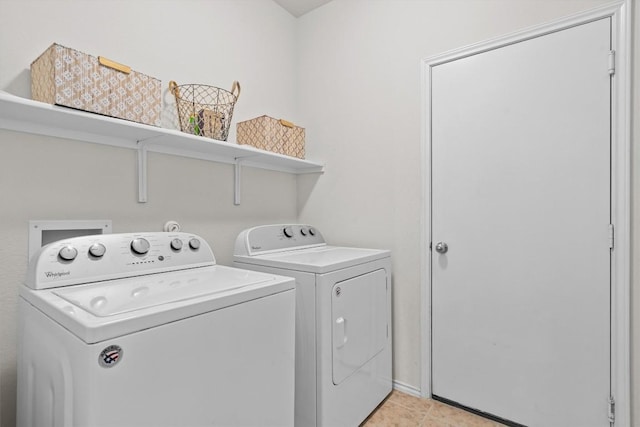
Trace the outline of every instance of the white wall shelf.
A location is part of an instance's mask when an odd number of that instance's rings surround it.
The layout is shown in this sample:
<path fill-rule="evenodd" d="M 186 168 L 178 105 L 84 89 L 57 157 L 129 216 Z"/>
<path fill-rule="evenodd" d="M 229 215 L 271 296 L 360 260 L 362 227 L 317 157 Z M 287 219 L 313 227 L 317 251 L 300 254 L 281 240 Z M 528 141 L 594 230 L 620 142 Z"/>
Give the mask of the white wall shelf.
<path fill-rule="evenodd" d="M 0 91 L 0 129 L 4 129 L 42 135 L 64 138 L 138 150 L 139 202 L 146 202 L 146 156 L 149 151 L 235 165 L 235 204 L 239 204 L 240 198 L 239 185 L 240 165 L 297 174 L 314 173 L 323 173 L 324 167 L 319 163 L 278 154 L 231 142 L 225 142 L 188 134 L 172 129 L 161 128 L 48 104 L 23 98 Z"/>

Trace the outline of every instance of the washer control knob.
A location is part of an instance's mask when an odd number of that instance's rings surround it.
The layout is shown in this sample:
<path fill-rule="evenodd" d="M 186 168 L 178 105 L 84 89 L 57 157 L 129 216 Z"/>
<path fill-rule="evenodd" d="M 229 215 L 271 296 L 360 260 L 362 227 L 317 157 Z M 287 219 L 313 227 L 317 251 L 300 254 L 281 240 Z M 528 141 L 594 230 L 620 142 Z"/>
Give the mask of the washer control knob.
<path fill-rule="evenodd" d="M 201 244 L 200 240 L 195 238 L 191 238 L 193 239 L 190 239 L 189 244 L 190 248 L 194 250 L 198 250 L 200 248 L 200 244 Z"/>
<path fill-rule="evenodd" d="M 305 228 L 303 226 L 300 230 L 301 235 L 306 236 L 307 236 L 308 232 L 309 231 Z"/>
<path fill-rule="evenodd" d="M 78 253 L 76 249 L 73 246 L 67 245 L 63 247 L 59 251 L 58 255 L 62 260 L 67 261 L 71 261 L 75 259 Z"/>
<path fill-rule="evenodd" d="M 134 253 L 142 255 L 146 254 L 149 250 L 150 248 L 150 244 L 146 239 L 142 238 L 136 238 L 132 240 L 131 245 L 131 249 Z"/>
<path fill-rule="evenodd" d="M 171 241 L 170 245 L 172 249 L 178 251 L 182 249 L 183 245 L 183 243 L 181 239 L 176 238 Z"/>
<path fill-rule="evenodd" d="M 314 228 L 310 227 L 308 230 L 308 231 L 311 236 L 315 236 L 316 232 Z"/>
<path fill-rule="evenodd" d="M 95 243 L 89 247 L 89 254 L 93 256 L 98 258 L 102 257 L 105 253 L 106 252 L 106 248 L 103 244 L 99 243 Z"/>
<path fill-rule="evenodd" d="M 283 229 L 283 231 L 284 235 L 288 238 L 292 238 L 294 234 L 292 227 L 288 226 Z"/>

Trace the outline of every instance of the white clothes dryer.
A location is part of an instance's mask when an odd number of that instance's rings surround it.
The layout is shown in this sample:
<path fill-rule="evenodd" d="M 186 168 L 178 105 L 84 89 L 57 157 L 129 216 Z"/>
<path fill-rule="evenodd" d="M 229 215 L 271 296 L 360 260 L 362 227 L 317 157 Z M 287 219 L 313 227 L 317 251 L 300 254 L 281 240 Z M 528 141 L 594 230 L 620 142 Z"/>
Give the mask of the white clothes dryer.
<path fill-rule="evenodd" d="M 26 284 L 19 290 L 18 427 L 74 426 L 111 427 L 136 426 L 292 426 L 294 419 L 294 350 L 295 284 L 291 278 L 217 265 L 209 245 L 197 236 L 185 233 L 133 233 L 77 237 L 49 244 L 41 249 L 30 264 Z"/>
<path fill-rule="evenodd" d="M 266 225 L 245 230 L 239 234 L 235 244 L 234 266 L 274 274 L 286 275 L 296 279 L 296 372 L 295 425 L 300 427 L 315 426 L 319 427 L 358 426 L 392 390 L 391 271 L 390 251 L 384 250 L 329 246 L 319 231 L 308 225 Z"/>

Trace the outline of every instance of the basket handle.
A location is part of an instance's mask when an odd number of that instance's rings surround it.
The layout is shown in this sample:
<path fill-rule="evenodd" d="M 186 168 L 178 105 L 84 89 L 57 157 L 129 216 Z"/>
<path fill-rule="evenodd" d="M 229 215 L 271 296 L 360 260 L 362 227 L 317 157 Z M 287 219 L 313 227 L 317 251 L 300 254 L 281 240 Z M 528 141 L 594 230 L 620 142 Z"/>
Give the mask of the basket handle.
<path fill-rule="evenodd" d="M 176 81 L 171 80 L 169 83 L 169 89 L 172 94 L 177 97 L 179 97 L 180 96 L 178 84 L 177 85 Z"/>
<path fill-rule="evenodd" d="M 236 102 L 239 97 L 241 89 L 240 85 L 238 81 L 234 81 L 232 85 L 231 92 L 234 95 L 236 99 Z M 236 91 L 237 89 L 237 93 L 235 93 Z"/>
<path fill-rule="evenodd" d="M 289 128 L 293 128 L 295 126 L 294 123 L 291 122 L 283 119 L 279 119 L 279 121 L 281 125 Z"/>

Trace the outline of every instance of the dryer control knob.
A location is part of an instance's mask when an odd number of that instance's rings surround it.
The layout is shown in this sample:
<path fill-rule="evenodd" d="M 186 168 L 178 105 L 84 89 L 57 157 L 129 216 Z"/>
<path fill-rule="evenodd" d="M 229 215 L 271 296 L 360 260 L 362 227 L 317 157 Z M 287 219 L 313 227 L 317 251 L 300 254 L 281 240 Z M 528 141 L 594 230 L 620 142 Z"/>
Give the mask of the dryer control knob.
<path fill-rule="evenodd" d="M 62 260 L 67 261 L 71 261 L 75 259 L 77 255 L 77 251 L 73 246 L 67 245 L 63 247 L 59 251 L 58 255 Z"/>
<path fill-rule="evenodd" d="M 170 245 L 172 249 L 178 251 L 182 249 L 183 245 L 183 244 L 182 240 L 176 238 L 171 241 Z"/>
<path fill-rule="evenodd" d="M 189 245 L 191 249 L 196 250 L 200 248 L 200 240 L 195 238 L 193 238 L 189 241 Z"/>
<path fill-rule="evenodd" d="M 301 235 L 306 236 L 307 236 L 308 232 L 309 231 L 305 228 L 303 226 L 300 230 Z"/>
<path fill-rule="evenodd" d="M 142 255 L 146 254 L 149 250 L 150 248 L 150 244 L 146 239 L 142 238 L 136 238 L 132 240 L 131 245 L 131 249 L 134 253 Z"/>
<path fill-rule="evenodd" d="M 89 254 L 93 256 L 98 258 L 102 257 L 105 253 L 106 252 L 106 248 L 103 244 L 99 243 L 94 243 L 96 244 L 91 245 L 89 249 Z"/>
<path fill-rule="evenodd" d="M 310 232 L 308 233 L 312 236 L 315 236 L 316 232 L 314 228 L 310 227 L 308 231 Z"/>
<path fill-rule="evenodd" d="M 283 230 L 284 235 L 288 238 L 292 238 L 294 234 L 292 227 L 288 227 L 290 226 L 286 227 Z"/>

